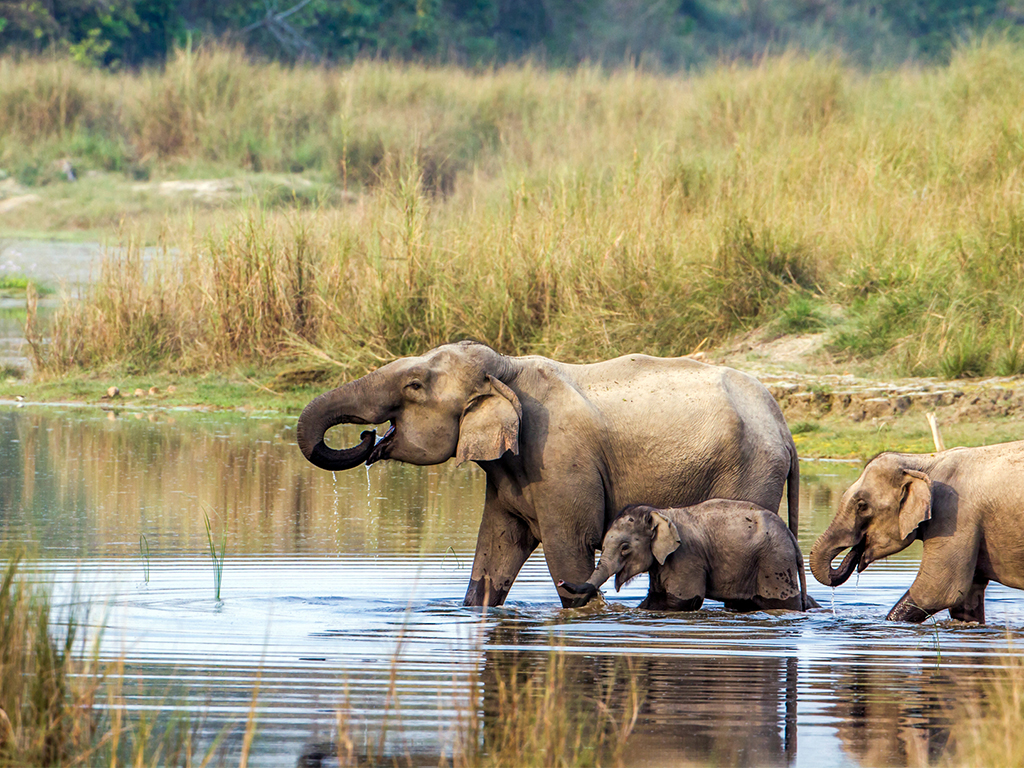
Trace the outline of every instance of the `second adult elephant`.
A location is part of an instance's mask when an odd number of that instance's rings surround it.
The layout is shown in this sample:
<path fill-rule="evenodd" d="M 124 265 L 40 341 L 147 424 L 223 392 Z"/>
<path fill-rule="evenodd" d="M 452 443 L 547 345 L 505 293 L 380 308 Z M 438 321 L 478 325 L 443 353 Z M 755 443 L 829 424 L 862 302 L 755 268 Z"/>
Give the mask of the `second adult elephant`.
<path fill-rule="evenodd" d="M 590 365 L 571 365 L 536 356 L 509 358 L 480 343 L 462 342 L 438 347 L 421 356 L 399 359 L 311 401 L 299 419 L 297 437 L 300 449 L 309 461 L 326 470 L 342 470 L 388 458 L 428 466 L 452 459 L 476 461 L 487 476 L 486 496 L 466 605 L 501 605 L 523 563 L 541 541 L 553 581 L 583 582 L 592 574 L 596 549 L 617 511 L 628 504 L 643 503 L 663 507 L 691 505 L 712 497 L 748 501 L 777 512 L 788 479 L 789 528 L 797 530 L 799 470 L 795 445 L 776 401 L 757 379 L 737 371 L 682 358 L 665 359 L 636 354 Z M 337 424 L 385 424 L 391 427 L 378 443 L 374 431 L 364 431 L 359 446 L 342 450 L 330 449 L 323 440 L 328 429 Z M 563 605 L 574 605 L 577 597 L 560 590 Z"/>
<path fill-rule="evenodd" d="M 855 569 L 862 572 L 869 564 L 905 549 L 918 539 L 924 542 L 919 570 L 911 586 L 889 613 L 888 620 L 919 622 L 946 608 L 954 619 L 985 623 L 984 592 L 990 580 L 1024 590 L 1024 441 L 971 448 L 957 448 L 933 454 L 882 453 L 870 461 L 856 482 L 843 495 L 835 519 L 815 543 L 808 560 L 815 579 L 832 588 L 845 582 Z M 850 550 L 837 568 L 831 562 L 844 550 Z"/>

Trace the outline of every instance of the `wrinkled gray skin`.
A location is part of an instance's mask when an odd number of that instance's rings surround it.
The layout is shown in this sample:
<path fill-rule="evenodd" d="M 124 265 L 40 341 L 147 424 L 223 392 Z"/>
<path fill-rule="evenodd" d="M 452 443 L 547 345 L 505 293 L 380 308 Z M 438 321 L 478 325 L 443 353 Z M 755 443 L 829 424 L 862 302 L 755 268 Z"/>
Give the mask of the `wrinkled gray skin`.
<path fill-rule="evenodd" d="M 756 379 L 737 371 L 682 358 L 662 359 L 636 354 L 590 365 L 568 365 L 540 357 L 506 357 L 479 343 L 463 342 L 437 347 L 421 356 L 399 359 L 311 401 L 299 419 L 297 436 L 300 449 L 311 462 L 327 470 L 341 470 L 387 458 L 422 465 L 475 460 L 487 475 L 486 497 L 466 605 L 501 605 L 523 563 L 541 541 L 553 581 L 583 582 L 593 571 L 595 552 L 614 514 L 627 504 L 644 502 L 665 506 L 692 504 L 712 497 L 737 498 L 777 511 L 787 479 L 790 527 L 797 528 L 799 472 L 794 442 L 775 400 Z M 324 444 L 325 431 L 337 424 L 385 424 L 391 425 L 383 439 L 374 446 L 374 431 L 364 431 L 361 445 L 337 451 Z M 564 606 L 577 598 L 560 592 Z"/>
<path fill-rule="evenodd" d="M 904 549 L 917 540 L 924 542 L 920 568 L 912 585 L 887 616 L 889 620 L 919 622 L 946 608 L 954 619 L 984 623 L 984 591 L 990 580 L 1019 589 L 1024 588 L 1024 441 L 973 448 L 956 448 L 933 454 L 883 453 L 870 461 L 857 481 L 844 493 L 834 520 L 813 546 L 808 562 L 817 581 L 832 587 L 845 583 L 855 568 L 861 572 L 870 564 Z M 835 556 L 850 549 L 838 568 L 831 567 Z"/>
<path fill-rule="evenodd" d="M 771 609 L 803 610 L 819 606 L 807 593 L 802 558 L 796 538 L 776 514 L 748 502 L 713 499 L 688 508 L 657 509 L 642 504 L 628 507 L 614 520 L 603 540 L 600 563 L 584 584 L 562 582 L 559 587 L 588 601 L 610 577 L 614 576 L 616 591 L 641 573 L 649 572 L 650 591 L 639 607 L 651 610 L 691 611 L 700 608 L 705 598 L 720 600 L 730 609 L 744 611 Z"/>

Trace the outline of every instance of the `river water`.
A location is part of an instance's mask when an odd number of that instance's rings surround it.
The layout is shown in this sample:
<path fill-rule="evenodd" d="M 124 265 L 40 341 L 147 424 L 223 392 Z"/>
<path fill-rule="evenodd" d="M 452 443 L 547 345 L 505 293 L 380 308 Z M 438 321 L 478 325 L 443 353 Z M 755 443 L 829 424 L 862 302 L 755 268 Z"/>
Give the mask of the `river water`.
<path fill-rule="evenodd" d="M 295 447 L 293 420 L 174 411 L 150 412 L 0 406 L 0 551 L 27 553 L 25 569 L 51 585 L 61 609 L 77 605 L 104 658 L 122 660 L 126 697 L 136 712 L 184 711 L 207 741 L 226 730 L 218 760 L 236 765 L 255 692 L 258 731 L 249 765 L 320 765 L 319 757 L 351 742 L 356 753 L 386 764 L 435 765 L 460 748 L 460 724 L 473 712 L 488 729 L 499 682 L 511 674 L 542 679 L 558 674 L 553 683 L 584 704 L 601 699 L 616 711 L 630 711 L 625 690 L 638 696 L 637 718 L 623 759 L 628 766 L 673 764 L 851 766 L 919 765 L 941 759 L 957 704 L 980 695 L 982 680 L 1006 661 L 1010 643 L 1024 635 L 1024 606 L 1016 593 L 996 585 L 988 589 L 988 627 L 959 626 L 944 616 L 923 626 L 887 625 L 882 619 L 913 579 L 920 545 L 871 568 L 833 593 L 808 576 L 809 590 L 824 608 L 809 613 L 733 614 L 712 602 L 691 615 L 640 612 L 647 577 L 606 595 L 607 604 L 562 611 L 539 552 L 525 565 L 503 608 L 482 612 L 462 607 L 486 483 L 476 466 L 420 468 L 389 462 L 333 475 L 310 466 Z M 838 461 L 802 464 L 800 541 L 805 556 L 859 468 Z M 217 600 L 206 518 L 216 547 L 226 552 Z M 357 442 L 357 428 L 340 427 L 340 441 Z"/>

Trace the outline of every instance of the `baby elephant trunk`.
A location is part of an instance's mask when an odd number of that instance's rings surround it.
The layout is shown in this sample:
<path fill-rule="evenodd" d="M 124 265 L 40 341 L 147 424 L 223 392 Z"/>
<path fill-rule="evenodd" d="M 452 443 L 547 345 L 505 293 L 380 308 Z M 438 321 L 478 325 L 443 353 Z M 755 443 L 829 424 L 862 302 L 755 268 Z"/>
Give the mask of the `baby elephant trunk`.
<path fill-rule="evenodd" d="M 571 607 L 581 607 L 589 602 L 593 597 L 597 595 L 600 587 L 610 578 L 611 574 L 603 560 L 585 583 L 575 583 L 559 581 L 558 586 L 565 591 L 580 598 Z"/>

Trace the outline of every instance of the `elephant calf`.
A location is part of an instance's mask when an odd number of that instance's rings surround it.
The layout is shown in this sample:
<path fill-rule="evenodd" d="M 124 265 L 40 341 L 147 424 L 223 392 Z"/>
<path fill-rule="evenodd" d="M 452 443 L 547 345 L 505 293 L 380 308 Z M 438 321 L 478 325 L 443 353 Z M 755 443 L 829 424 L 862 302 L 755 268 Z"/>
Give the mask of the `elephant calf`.
<path fill-rule="evenodd" d="M 614 574 L 616 591 L 645 570 L 650 574 L 649 593 L 639 607 L 646 609 L 691 611 L 700 608 L 705 597 L 723 601 L 728 609 L 743 611 L 770 609 L 805 610 L 819 605 L 807 595 L 802 556 L 795 537 L 777 514 L 749 502 L 714 499 L 689 507 L 661 509 L 643 505 L 628 506 L 619 513 L 604 537 L 600 562 L 587 582 L 580 584 L 560 582 L 562 589 L 579 596 L 575 607 L 584 605 L 597 593 L 600 586 Z"/>

